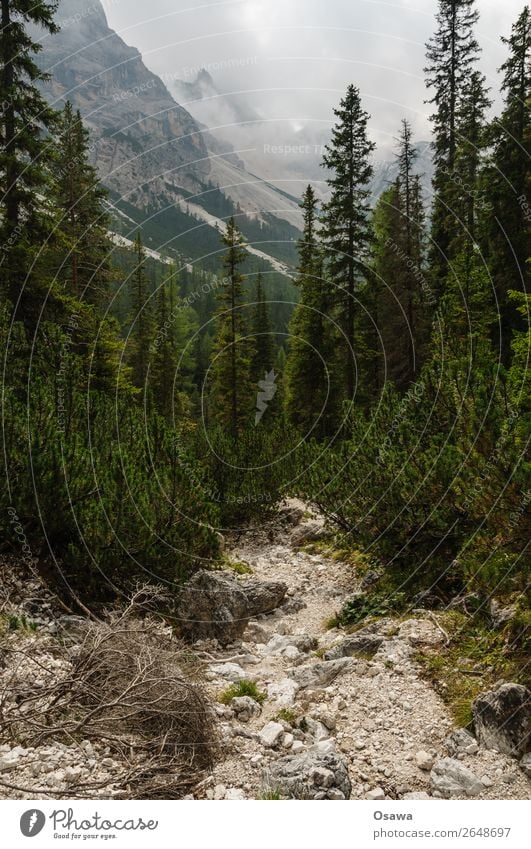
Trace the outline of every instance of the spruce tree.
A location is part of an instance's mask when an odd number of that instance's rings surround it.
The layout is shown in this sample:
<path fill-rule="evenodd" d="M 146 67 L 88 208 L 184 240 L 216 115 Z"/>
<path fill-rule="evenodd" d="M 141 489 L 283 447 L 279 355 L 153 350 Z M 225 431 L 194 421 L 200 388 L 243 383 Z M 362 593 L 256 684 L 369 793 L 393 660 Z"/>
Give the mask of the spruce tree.
<path fill-rule="evenodd" d="M 451 258 L 451 247 L 452 235 L 455 229 L 455 213 L 453 207 L 453 181 L 459 134 L 459 110 L 466 86 L 479 52 L 473 29 L 478 19 L 478 13 L 474 8 L 475 0 L 439 0 L 436 32 L 427 45 L 427 86 L 435 91 L 429 102 L 435 107 L 431 118 L 434 130 L 433 150 L 435 171 L 433 180 L 434 198 L 432 213 L 432 239 L 431 258 L 432 274 L 437 293 L 442 295 L 448 262 Z"/>
<path fill-rule="evenodd" d="M 488 258 L 500 314 L 500 348 L 504 362 L 509 363 L 511 352 L 511 334 L 513 329 L 523 330 L 522 320 L 508 291 L 525 291 L 528 274 L 526 263 L 529 253 L 529 163 L 531 152 L 530 96 L 531 82 L 531 14 L 527 5 L 513 27 L 510 37 L 501 39 L 509 47 L 509 56 L 501 68 L 504 73 L 502 89 L 506 101 L 502 115 L 494 121 L 491 130 L 492 159 L 486 168 L 484 177 L 485 197 L 492 209 L 486 217 L 482 244 Z"/>
<path fill-rule="evenodd" d="M 331 316 L 333 301 L 331 288 L 324 277 L 322 255 L 316 232 L 318 209 L 318 202 L 313 188 L 310 184 L 304 193 L 301 205 L 304 216 L 303 238 L 299 241 L 299 261 L 297 282 L 301 291 L 300 301 L 295 310 L 289 326 L 290 340 L 283 381 L 285 410 L 288 421 L 305 434 L 323 437 L 332 432 L 337 422 L 337 404 L 339 395 L 337 383 L 338 372 L 335 354 L 336 335 Z"/>
<path fill-rule="evenodd" d="M 275 350 L 270 313 L 266 300 L 263 286 L 262 275 L 258 273 L 256 284 L 255 303 L 252 319 L 252 333 L 255 351 L 253 359 L 252 371 L 255 381 L 264 379 L 264 375 L 269 373 L 273 367 L 275 356 Z"/>
<path fill-rule="evenodd" d="M 333 129 L 331 142 L 326 148 L 322 164 L 333 173 L 327 180 L 331 193 L 330 200 L 324 205 L 322 235 L 326 258 L 326 272 L 336 288 L 336 303 L 340 324 L 345 336 L 343 359 L 344 364 L 344 379 L 346 398 L 353 399 L 356 381 L 355 349 L 356 311 L 356 290 L 365 273 L 371 236 L 370 229 L 369 183 L 373 170 L 369 160 L 375 145 L 367 138 L 368 113 L 362 108 L 359 90 L 353 85 L 349 85 L 345 96 L 334 113 L 338 120 Z"/>
<path fill-rule="evenodd" d="M 1 0 L 0 63 L 0 220 L 1 265 L 5 291 L 13 303 L 17 303 L 24 283 L 31 289 L 31 281 L 26 281 L 30 263 L 30 245 L 41 241 L 47 223 L 46 216 L 40 215 L 39 193 L 44 194 L 49 181 L 50 144 L 44 135 L 44 130 L 52 131 L 57 115 L 46 103 L 37 86 L 48 78 L 37 66 L 34 57 L 42 48 L 31 34 L 30 27 L 35 26 L 51 34 L 59 31 L 53 19 L 58 3 L 41 0 Z M 27 319 L 26 311 L 34 309 L 29 291 L 19 303 L 18 314 Z"/>
<path fill-rule="evenodd" d="M 62 254 L 66 254 L 63 265 L 58 272 L 67 291 L 75 297 L 92 304 L 103 305 L 111 277 L 109 258 L 112 247 L 108 234 L 109 218 L 104 206 L 107 191 L 101 187 L 95 169 L 89 164 L 89 138 L 79 112 L 74 112 L 68 101 L 61 116 L 58 137 L 57 153 L 54 163 L 55 190 L 60 217 L 57 225 L 62 238 L 60 246 Z"/>
<path fill-rule="evenodd" d="M 189 344 L 197 325 L 193 310 L 181 302 L 178 293 L 177 270 L 172 266 L 167 275 L 158 288 L 155 301 L 155 320 L 156 330 L 153 341 L 149 383 L 154 406 L 168 421 L 190 415 L 193 390 L 193 377 L 196 366 L 195 355 L 195 346 Z"/>
<path fill-rule="evenodd" d="M 135 387 L 143 392 L 147 391 L 147 380 L 150 362 L 150 354 L 154 331 L 153 310 L 150 298 L 150 285 L 145 269 L 146 257 L 140 232 L 138 232 L 134 241 L 134 250 L 135 264 L 131 279 L 131 326 L 129 340 L 131 351 L 129 359 L 132 370 L 132 380 Z"/>
<path fill-rule="evenodd" d="M 225 276 L 218 298 L 220 304 L 216 319 L 216 336 L 213 348 L 213 358 L 211 366 L 211 379 L 212 389 L 210 406 L 212 418 L 218 422 L 237 444 L 243 428 L 251 422 L 251 414 L 256 401 L 257 389 L 251 378 L 251 367 L 254 351 L 251 339 L 247 335 L 242 307 L 244 279 L 240 269 L 246 256 L 244 239 L 235 222 L 234 217 L 230 217 L 222 238 L 227 250 L 223 260 Z"/>

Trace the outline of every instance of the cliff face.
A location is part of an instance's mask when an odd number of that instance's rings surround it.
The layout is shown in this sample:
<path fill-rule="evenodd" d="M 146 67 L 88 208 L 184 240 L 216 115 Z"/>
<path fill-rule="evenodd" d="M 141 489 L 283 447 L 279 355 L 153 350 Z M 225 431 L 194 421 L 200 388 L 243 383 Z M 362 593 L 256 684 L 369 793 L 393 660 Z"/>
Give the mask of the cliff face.
<path fill-rule="evenodd" d="M 61 0 L 57 16 L 62 31 L 42 40 L 43 49 L 39 56 L 39 64 L 51 74 L 51 81 L 44 87 L 47 98 L 59 108 L 68 99 L 80 110 L 91 133 L 93 145 L 93 158 L 104 183 L 133 205 L 145 208 L 157 200 L 157 205 L 171 203 L 175 194 L 196 190 L 208 179 L 210 168 L 207 151 L 200 128 L 190 114 L 175 101 L 161 80 L 147 69 L 137 49 L 129 46 L 108 26 L 104 10 L 99 0 Z"/>

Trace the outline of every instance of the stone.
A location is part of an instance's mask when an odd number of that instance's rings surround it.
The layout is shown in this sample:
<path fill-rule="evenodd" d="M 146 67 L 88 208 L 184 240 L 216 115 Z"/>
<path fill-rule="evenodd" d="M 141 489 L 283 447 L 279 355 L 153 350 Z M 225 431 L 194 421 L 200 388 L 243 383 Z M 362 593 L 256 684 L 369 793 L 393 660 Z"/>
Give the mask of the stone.
<path fill-rule="evenodd" d="M 386 798 L 384 790 L 379 786 L 371 790 L 367 793 L 365 798 L 368 800 L 378 801 L 383 800 Z"/>
<path fill-rule="evenodd" d="M 288 505 L 279 507 L 279 518 L 287 524 L 295 526 L 302 522 L 304 515 L 304 509 L 297 505 L 288 504 Z"/>
<path fill-rule="evenodd" d="M 443 798 L 448 798 L 459 795 L 474 796 L 479 795 L 484 789 L 483 785 L 476 775 L 459 761 L 451 758 L 444 758 L 436 761 L 430 775 L 432 790 L 440 793 Z"/>
<path fill-rule="evenodd" d="M 471 733 L 464 729 L 457 729 L 446 738 L 445 743 L 447 749 L 451 756 L 455 756 L 461 754 L 467 754 L 472 755 L 477 753 L 479 749 L 478 743 Z"/>
<path fill-rule="evenodd" d="M 503 607 L 496 599 L 492 599 L 490 603 L 490 612 L 489 610 L 492 626 L 496 629 L 503 628 L 516 614 L 516 606 Z"/>
<path fill-rule="evenodd" d="M 285 732 L 283 726 L 277 722 L 271 721 L 263 728 L 259 735 L 260 740 L 265 747 L 273 748 L 279 744 Z"/>
<path fill-rule="evenodd" d="M 226 663 L 214 665 L 209 667 L 209 670 L 217 677 L 223 678 L 234 683 L 247 679 L 249 676 L 243 668 L 237 664 L 228 662 Z"/>
<path fill-rule="evenodd" d="M 346 638 L 329 649 L 324 655 L 325 661 L 334 660 L 339 658 L 350 657 L 357 655 L 372 656 L 376 653 L 384 641 L 383 637 L 375 635 L 366 635 L 358 636 L 354 635 Z"/>
<path fill-rule="evenodd" d="M 306 521 L 295 527 L 290 536 L 290 542 L 293 548 L 298 548 L 309 543 L 320 541 L 328 535 L 324 527 L 323 523 L 316 520 Z"/>
<path fill-rule="evenodd" d="M 526 753 L 520 761 L 520 767 L 528 778 L 531 778 L 531 753 Z"/>
<path fill-rule="evenodd" d="M 337 800 L 350 798 L 351 790 L 351 785 L 346 766 L 342 759 L 335 754 L 322 754 L 313 750 L 309 750 L 303 753 L 288 755 L 273 762 L 269 767 L 264 776 L 267 786 L 275 788 L 284 796 L 291 799 L 311 800 L 316 799 L 330 799 Z"/>
<path fill-rule="evenodd" d="M 217 784 L 214 788 L 214 800 L 223 800 L 228 789 L 222 784 Z"/>
<path fill-rule="evenodd" d="M 265 582 L 254 578 L 240 579 L 233 575 L 218 571 L 199 570 L 182 589 L 177 610 L 180 631 L 187 640 L 216 639 L 223 645 L 239 639 L 243 635 L 249 620 L 261 614 L 273 611 L 284 601 L 287 591 L 286 583 L 274 581 Z"/>
<path fill-rule="evenodd" d="M 480 780 L 483 785 L 488 788 L 492 786 L 493 786 L 493 782 L 491 778 L 487 775 L 483 775 Z"/>
<path fill-rule="evenodd" d="M 264 644 L 268 642 L 270 638 L 270 630 L 259 623 L 252 620 L 247 626 L 244 633 L 245 639 L 257 643 Z"/>
<path fill-rule="evenodd" d="M 268 654 L 283 656 L 289 656 L 285 653 L 291 648 L 295 648 L 298 653 L 306 653 L 317 648 L 317 641 L 314 637 L 305 634 L 301 635 L 285 635 L 275 634 L 269 641 L 266 646 L 266 650 Z"/>
<path fill-rule="evenodd" d="M 297 682 L 290 678 L 283 678 L 280 682 L 272 683 L 267 686 L 267 693 L 269 698 L 277 703 L 281 707 L 289 707 L 294 704 L 296 695 L 299 689 Z"/>
<path fill-rule="evenodd" d="M 434 765 L 435 759 L 432 755 L 425 751 L 421 750 L 416 753 L 415 757 L 415 761 L 418 768 L 426 771 L 430 771 Z"/>
<path fill-rule="evenodd" d="M 292 748 L 294 741 L 294 737 L 292 733 L 288 732 L 286 732 L 283 737 L 282 740 L 282 746 L 287 749 L 288 749 Z"/>
<path fill-rule="evenodd" d="M 405 800 L 430 800 L 430 795 L 423 791 L 412 791 L 404 794 L 402 797 Z"/>
<path fill-rule="evenodd" d="M 323 755 L 332 754 L 336 754 L 336 743 L 334 739 L 330 738 L 330 739 L 323 740 L 316 743 L 311 748 L 319 754 Z"/>
<path fill-rule="evenodd" d="M 305 747 L 302 741 L 298 740 L 294 740 L 293 745 L 292 743 L 291 749 L 292 753 L 299 753 L 303 751 L 304 751 Z"/>
<path fill-rule="evenodd" d="M 325 687 L 332 683 L 339 675 L 351 667 L 351 661 L 348 657 L 335 660 L 324 661 L 306 665 L 291 670 L 290 674 L 293 680 L 302 688 L 320 688 Z"/>
<path fill-rule="evenodd" d="M 245 800 L 246 798 L 245 793 L 239 788 L 228 788 L 223 799 L 228 800 Z"/>
<path fill-rule="evenodd" d="M 475 733 L 480 744 L 486 748 L 517 757 L 521 756 L 528 750 L 531 726 L 530 719 L 530 692 L 524 685 L 513 683 L 506 683 L 501 685 L 495 690 L 484 692 L 477 697 L 473 704 L 473 716 Z"/>
<path fill-rule="evenodd" d="M 261 705 L 249 696 L 242 696 L 240 697 L 236 697 L 231 700 L 231 707 L 238 720 L 241 722 L 247 722 L 254 717 L 261 715 Z"/>

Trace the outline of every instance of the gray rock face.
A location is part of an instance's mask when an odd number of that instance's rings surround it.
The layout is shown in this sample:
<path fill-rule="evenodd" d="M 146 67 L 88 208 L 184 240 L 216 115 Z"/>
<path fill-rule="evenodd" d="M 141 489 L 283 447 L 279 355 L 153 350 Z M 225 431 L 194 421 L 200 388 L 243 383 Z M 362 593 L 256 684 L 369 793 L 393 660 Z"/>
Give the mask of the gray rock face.
<path fill-rule="evenodd" d="M 334 660 L 339 658 L 350 657 L 357 655 L 371 655 L 375 654 L 383 643 L 383 638 L 375 635 L 354 635 L 346 638 L 341 642 L 329 649 L 324 656 L 325 660 Z"/>
<path fill-rule="evenodd" d="M 445 798 L 449 798 L 453 796 L 475 796 L 480 794 L 485 789 L 479 778 L 466 767 L 461 762 L 451 758 L 444 758 L 437 761 L 434 765 L 430 775 L 432 791 L 437 791 Z"/>
<path fill-rule="evenodd" d="M 314 520 L 313 520 L 302 523 L 293 529 L 290 538 L 291 545 L 295 548 L 297 548 L 309 543 L 319 541 L 328 535 L 322 523 Z"/>
<path fill-rule="evenodd" d="M 310 687 L 315 688 L 325 687 L 332 683 L 338 675 L 344 672 L 350 667 L 351 663 L 350 658 L 341 658 L 341 659 L 319 662 L 302 666 L 291 670 L 290 674 L 292 679 L 302 688 Z"/>
<path fill-rule="evenodd" d="M 458 754 L 467 754 L 472 755 L 478 752 L 479 747 L 477 742 L 471 733 L 464 729 L 457 729 L 445 739 L 445 744 L 450 755 L 454 756 Z"/>
<path fill-rule="evenodd" d="M 202 570 L 195 574 L 182 590 L 177 613 L 182 633 L 185 638 L 193 640 L 215 638 L 224 645 L 241 637 L 250 619 L 260 614 L 272 611 L 284 600 L 288 587 L 282 582 L 262 582 L 256 579 L 241 581 L 230 575 L 220 572 L 210 572 Z"/>
<path fill-rule="evenodd" d="M 282 796 L 292 799 L 310 800 L 330 799 L 349 799 L 351 792 L 351 784 L 346 766 L 342 759 L 335 754 L 322 754 L 316 751 L 309 751 L 296 755 L 289 755 L 272 763 L 264 776 L 266 786 L 279 791 Z"/>
<path fill-rule="evenodd" d="M 501 685 L 497 690 L 484 692 L 478 696 L 473 705 L 474 728 L 478 739 L 481 745 L 488 749 L 492 749 L 512 756 L 522 756 L 527 750 L 529 745 L 530 729 L 530 691 L 522 685 L 511 683 Z"/>

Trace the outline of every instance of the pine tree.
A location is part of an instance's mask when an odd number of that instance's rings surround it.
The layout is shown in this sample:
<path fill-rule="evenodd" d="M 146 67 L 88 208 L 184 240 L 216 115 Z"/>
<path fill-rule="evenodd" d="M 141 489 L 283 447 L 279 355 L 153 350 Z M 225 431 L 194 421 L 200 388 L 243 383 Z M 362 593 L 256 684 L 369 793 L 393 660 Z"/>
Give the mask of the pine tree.
<path fill-rule="evenodd" d="M 147 389 L 147 380 L 150 363 L 150 352 L 154 334 L 153 311 L 150 299 L 150 290 L 149 281 L 145 269 L 145 253 L 140 232 L 138 232 L 134 241 L 135 266 L 131 279 L 131 322 L 130 337 L 131 353 L 129 358 L 132 369 L 132 379 L 135 387 L 145 393 Z"/>
<path fill-rule="evenodd" d="M 337 403 L 339 395 L 337 383 L 337 363 L 335 357 L 335 347 L 336 335 L 330 314 L 333 302 L 331 288 L 324 277 L 322 255 L 316 233 L 318 202 L 313 188 L 310 184 L 304 193 L 301 205 L 304 216 L 303 238 L 299 242 L 298 284 L 301 291 L 301 297 L 289 325 L 290 341 L 283 382 L 285 411 L 288 421 L 305 434 L 323 437 L 331 433 L 337 422 Z"/>
<path fill-rule="evenodd" d="M 492 159 L 486 169 L 484 177 L 485 197 L 492 209 L 486 217 L 482 244 L 487 255 L 499 306 L 501 325 L 500 329 L 501 337 L 500 348 L 504 362 L 509 363 L 511 352 L 511 333 L 514 328 L 522 330 L 524 326 L 513 301 L 508 296 L 509 290 L 522 291 L 526 289 L 529 230 L 529 162 L 531 151 L 530 97 L 531 81 L 531 16 L 527 5 L 513 26 L 511 36 L 502 40 L 509 48 L 509 56 L 501 68 L 504 73 L 502 87 L 505 97 L 505 107 L 500 117 L 495 120 L 491 128 Z"/>
<path fill-rule="evenodd" d="M 216 319 L 216 332 L 211 369 L 212 392 L 210 405 L 212 416 L 228 433 L 234 441 L 238 442 L 242 430 L 251 420 L 251 413 L 255 404 L 257 391 L 251 380 L 251 365 L 254 353 L 252 342 L 247 335 L 242 308 L 244 279 L 240 268 L 245 259 L 244 239 L 235 222 L 234 217 L 230 217 L 223 237 L 223 242 L 227 249 L 223 262 L 225 277 L 219 296 L 220 307 Z"/>
<path fill-rule="evenodd" d="M 111 274 L 109 263 L 109 257 L 112 246 L 108 235 L 109 217 L 103 204 L 108 193 L 101 186 L 95 170 L 89 163 L 89 138 L 79 112 L 74 113 L 68 101 L 61 116 L 58 138 L 57 153 L 54 164 L 55 189 L 60 217 L 58 223 L 61 253 L 66 255 L 59 273 L 67 291 L 77 298 L 90 303 L 102 305 L 107 294 Z"/>
<path fill-rule="evenodd" d="M 264 378 L 264 375 L 269 373 L 273 367 L 275 356 L 275 348 L 270 314 L 263 287 L 262 276 L 258 273 L 256 285 L 256 292 L 255 296 L 256 302 L 254 307 L 251 328 L 255 350 L 252 367 L 252 373 L 256 382 Z"/>
<path fill-rule="evenodd" d="M 442 293 L 451 247 L 452 235 L 455 230 L 455 213 L 453 207 L 453 190 L 452 186 L 459 136 L 459 111 L 464 92 L 479 51 L 479 47 L 472 30 L 478 19 L 478 12 L 474 9 L 475 0 L 440 0 L 437 16 L 437 31 L 427 45 L 427 86 L 435 90 L 430 102 L 435 110 L 431 117 L 434 129 L 434 140 L 433 144 L 435 169 L 433 182 L 434 198 L 432 213 L 432 238 L 431 261 L 433 280 L 438 293 Z"/>
<path fill-rule="evenodd" d="M 51 153 L 49 141 L 44 136 L 43 130 L 52 130 L 55 124 L 56 114 L 46 103 L 37 86 L 47 78 L 34 61 L 34 57 L 42 48 L 30 33 L 30 26 L 36 26 L 48 33 L 55 33 L 58 29 L 53 19 L 58 3 L 41 0 L 1 0 L 0 68 L 0 242 L 2 246 L 0 260 L 6 293 L 14 304 L 18 302 L 18 314 L 26 319 L 29 310 L 35 310 L 36 305 L 31 303 L 31 292 L 24 293 L 19 303 L 22 287 L 31 288 L 26 278 L 30 266 L 29 253 L 31 243 L 40 243 L 46 224 L 46 217 L 39 214 L 41 204 L 38 200 L 38 193 L 44 193 L 49 179 L 48 167 Z"/>
<path fill-rule="evenodd" d="M 369 183 L 372 173 L 369 158 L 375 146 L 367 137 L 368 114 L 363 110 L 358 89 L 351 84 L 338 109 L 333 111 L 338 120 L 332 132 L 332 138 L 323 158 L 323 166 L 332 171 L 332 176 L 326 180 L 331 190 L 330 200 L 324 206 L 322 236 L 326 254 L 326 271 L 337 290 L 336 300 L 340 322 L 345 338 L 343 358 L 344 362 L 345 390 L 347 398 L 353 399 L 356 381 L 355 348 L 356 290 L 365 272 L 371 235 L 370 230 Z"/>
<path fill-rule="evenodd" d="M 193 393 L 193 376 L 196 368 L 195 355 L 195 346 L 190 343 L 197 325 L 193 310 L 181 302 L 178 294 L 177 271 L 173 266 L 158 288 L 156 296 L 155 316 L 156 330 L 152 347 L 150 378 L 150 389 L 155 407 L 169 422 L 179 417 L 189 416 L 191 412 L 191 400 Z"/>

